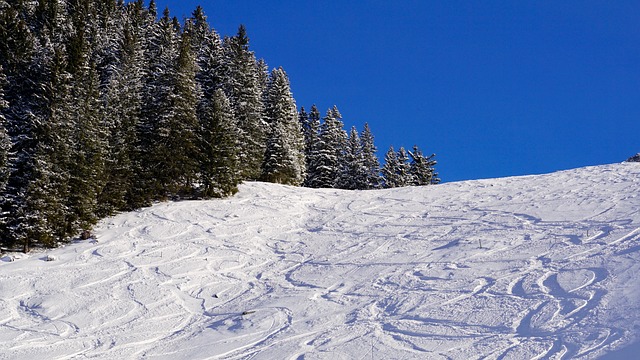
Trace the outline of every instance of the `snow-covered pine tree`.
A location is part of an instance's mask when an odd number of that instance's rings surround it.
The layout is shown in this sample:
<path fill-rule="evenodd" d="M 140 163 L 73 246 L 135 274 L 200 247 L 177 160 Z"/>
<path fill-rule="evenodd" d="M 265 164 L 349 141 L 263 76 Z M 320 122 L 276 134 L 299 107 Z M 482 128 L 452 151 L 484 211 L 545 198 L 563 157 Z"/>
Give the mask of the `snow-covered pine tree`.
<path fill-rule="evenodd" d="M 55 181 L 58 175 L 53 156 L 59 156 L 56 152 L 57 136 L 65 136 L 55 132 L 59 119 L 51 116 L 55 107 L 55 100 L 62 89 L 56 87 L 56 53 L 48 35 L 39 40 L 27 27 L 26 14 L 19 15 L 25 8 L 17 7 L 3 9 L 16 16 L 13 23 L 7 23 L 9 19 L 3 18 L 2 28 L 18 30 L 12 36 L 17 37 L 18 52 L 3 60 L 7 68 L 8 89 L 6 96 L 8 107 L 5 112 L 7 131 L 12 141 L 9 160 L 9 174 L 2 205 L 2 241 L 5 246 L 21 246 L 26 253 L 34 245 L 54 246 L 59 239 L 57 235 L 64 226 L 64 207 L 59 196 L 59 184 Z"/>
<path fill-rule="evenodd" d="M 301 185 L 304 179 L 306 168 L 304 150 L 304 136 L 299 122 L 295 102 L 291 93 L 289 79 L 282 68 L 272 70 L 269 80 L 266 101 L 266 115 L 270 128 L 262 171 L 261 180 L 292 185 Z"/>
<path fill-rule="evenodd" d="M 380 164 L 377 155 L 376 156 L 377 149 L 374 143 L 374 138 L 369 126 L 368 123 L 365 123 L 361 138 L 361 143 L 363 163 L 365 177 L 363 189 L 376 189 L 380 187 L 382 181 L 380 173 Z"/>
<path fill-rule="evenodd" d="M 136 156 L 136 147 L 138 140 L 136 131 L 141 117 L 142 95 L 142 82 L 144 58 L 144 45 L 140 23 L 142 8 L 131 2 L 121 15 L 122 32 L 117 35 L 119 47 L 116 51 L 119 55 L 116 66 L 107 86 L 106 105 L 109 114 L 107 123 L 109 134 L 108 155 L 106 161 L 106 183 L 98 199 L 98 216 L 102 217 L 110 215 L 117 211 L 134 209 L 149 203 L 151 197 L 144 199 L 144 191 L 136 189 L 135 185 L 138 181 L 136 161 L 145 161 Z"/>
<path fill-rule="evenodd" d="M 391 146 L 385 156 L 385 164 L 383 167 L 381 172 L 383 177 L 384 187 L 389 188 L 409 186 L 413 184 L 413 177 L 410 171 L 409 156 L 407 151 L 402 147 L 396 152 L 394 151 L 393 146 Z"/>
<path fill-rule="evenodd" d="M 92 14 L 93 19 L 91 33 L 91 41 L 93 50 L 91 56 L 96 65 L 96 69 L 99 76 L 101 93 L 103 100 L 106 96 L 106 89 L 109 82 L 117 68 L 120 60 L 121 42 L 121 35 L 123 32 L 123 19 L 124 5 L 116 3 L 116 0 L 103 0 L 99 1 L 91 1 L 93 9 Z"/>
<path fill-rule="evenodd" d="M 268 92 L 270 77 L 270 73 L 269 68 L 265 60 L 261 58 L 257 60 L 256 65 L 257 70 L 258 82 L 262 96 L 262 100 L 264 107 L 265 112 L 266 110 L 266 104 L 268 97 Z M 268 121 L 266 118 L 266 114 L 267 113 L 263 114 L 263 120 Z"/>
<path fill-rule="evenodd" d="M 400 162 L 398 158 L 398 154 L 391 145 L 389 149 L 385 155 L 385 163 L 381 171 L 383 178 L 385 188 L 393 188 L 397 187 L 402 186 L 402 179 L 400 179 L 399 172 Z"/>
<path fill-rule="evenodd" d="M 414 145 L 413 150 L 409 152 L 411 158 L 410 167 L 410 173 L 412 177 L 412 185 L 421 186 L 435 184 L 439 183 L 440 179 L 437 178 L 434 167 L 438 163 L 434 160 L 435 154 L 428 156 L 424 156 L 422 152 L 417 145 Z"/>
<path fill-rule="evenodd" d="M 316 153 L 315 150 L 319 141 L 319 136 L 321 123 L 320 120 L 321 116 L 315 104 L 311 108 L 309 114 L 303 114 L 302 110 L 299 117 L 305 139 L 305 141 L 306 176 L 303 185 L 310 188 L 309 182 L 311 178 L 309 175 L 311 173 L 312 165 L 315 161 L 315 157 Z"/>
<path fill-rule="evenodd" d="M 199 55 L 200 51 L 205 45 L 206 42 L 209 38 L 211 30 L 207 20 L 207 18 L 202 7 L 199 4 L 192 13 L 191 17 L 185 20 L 184 30 L 190 32 L 191 46 L 195 54 Z"/>
<path fill-rule="evenodd" d="M 46 124 L 41 124 L 40 128 L 44 136 L 40 139 L 39 148 L 41 161 L 47 161 L 49 170 L 45 182 L 49 185 L 45 197 L 47 205 L 41 207 L 46 213 L 47 225 L 53 236 L 47 235 L 47 239 L 55 242 L 64 241 L 72 234 L 67 227 L 66 221 L 72 209 L 65 205 L 70 195 L 70 166 L 73 154 L 71 136 L 75 130 L 72 118 L 73 114 L 71 97 L 72 83 L 73 78 L 68 69 L 68 53 L 66 43 L 69 35 L 73 33 L 70 19 L 65 8 L 65 2 L 61 0 L 48 0 L 38 4 L 38 9 L 35 16 L 38 23 L 38 53 L 45 72 L 46 79 L 42 84 L 41 102 L 43 118 L 48 119 Z M 38 193 L 38 189 L 33 192 Z"/>
<path fill-rule="evenodd" d="M 223 91 L 218 88 L 208 105 L 201 114 L 200 120 L 199 143 L 200 147 L 201 197 L 224 197 L 232 195 L 238 191 L 237 186 L 241 180 L 240 175 L 239 160 L 237 156 L 238 136 L 237 128 L 230 103 Z"/>
<path fill-rule="evenodd" d="M 226 70 L 225 57 L 220 36 L 215 30 L 210 28 L 202 8 L 198 6 L 186 26 L 192 34 L 192 49 L 196 56 L 198 68 L 196 76 L 197 83 L 202 92 L 202 100 L 205 100 L 201 104 L 203 109 L 207 107 L 217 89 L 222 88 L 224 79 L 226 75 Z"/>
<path fill-rule="evenodd" d="M 226 77 L 224 81 L 224 88 L 232 106 L 240 132 L 240 141 L 239 154 L 241 161 L 242 174 L 244 179 L 258 179 L 261 174 L 261 165 L 263 161 L 266 147 L 266 138 L 268 127 L 263 118 L 264 111 L 259 71 L 254 53 L 249 50 L 249 41 L 245 27 L 241 25 L 236 36 L 224 39 L 223 46 L 226 63 Z"/>
<path fill-rule="evenodd" d="M 168 9 L 165 9 L 160 20 L 148 25 L 146 33 L 147 40 L 147 47 L 145 55 L 147 63 L 144 78 L 142 116 L 139 124 L 138 137 L 143 166 L 140 170 L 141 181 L 144 192 L 149 194 L 153 199 L 163 198 L 175 190 L 175 179 L 168 176 L 166 171 L 167 163 L 171 161 L 172 154 L 168 144 L 174 107 L 174 77 L 178 46 L 178 39 Z M 152 2 L 147 17 L 152 16 L 153 12 Z"/>
<path fill-rule="evenodd" d="M 170 191 L 175 193 L 187 195 L 193 192 L 194 184 L 199 168 L 198 162 L 199 150 L 197 143 L 197 131 L 198 127 L 197 108 L 201 96 L 196 81 L 197 66 L 195 56 L 191 48 L 190 32 L 184 31 L 181 36 L 175 68 L 172 78 L 173 97 L 172 101 L 173 107 L 169 124 L 169 136 L 166 140 L 167 161 L 164 172 L 168 179 L 173 179 L 174 186 Z"/>
<path fill-rule="evenodd" d="M 108 139 L 105 119 L 106 113 L 105 104 L 101 95 L 101 83 L 94 55 L 97 39 L 97 20 L 95 4 L 88 0 L 71 0 L 69 11 L 70 28 L 67 46 L 67 69 L 71 76 L 69 96 L 66 101 L 72 131 L 68 139 L 70 144 L 69 179 L 69 195 L 66 202 L 68 210 L 66 223 L 68 235 L 75 235 L 81 230 L 89 230 L 97 220 L 98 198 L 106 182 L 105 163 L 108 151 Z"/>
<path fill-rule="evenodd" d="M 152 200 L 158 196 L 154 191 L 153 171 L 149 158 L 152 149 L 153 139 L 153 122 L 149 112 L 151 91 L 147 86 L 153 81 L 149 73 L 152 46 L 150 42 L 151 35 L 157 28 L 155 2 L 151 2 L 149 8 L 145 8 L 143 0 L 138 0 L 127 4 L 126 9 L 125 41 L 124 48 L 131 58 L 131 64 L 127 65 L 124 61 L 121 65 L 123 70 L 124 85 L 130 90 L 132 97 L 128 106 L 135 114 L 130 120 L 135 129 L 130 138 L 135 140 L 132 146 L 131 159 L 133 176 L 131 186 L 126 195 L 127 209 L 134 209 L 151 205 Z M 130 67 L 131 71 L 124 71 Z"/>
<path fill-rule="evenodd" d="M 398 186 L 401 187 L 410 186 L 413 182 L 413 177 L 410 171 L 409 157 L 408 153 L 404 147 L 400 147 L 397 154 L 398 164 L 397 170 L 398 180 Z"/>
<path fill-rule="evenodd" d="M 309 117 L 304 107 L 301 107 L 299 111 L 298 112 L 298 120 L 304 136 L 305 142 L 305 155 L 307 152 L 307 138 L 308 140 L 310 130 Z"/>
<path fill-rule="evenodd" d="M 75 128 L 71 137 L 72 141 L 72 161 L 70 165 L 70 191 L 67 205 L 70 211 L 67 222 L 70 236 L 80 230 L 88 230 L 97 222 L 98 198 L 105 184 L 105 160 L 107 156 L 107 133 L 103 120 L 105 114 L 99 96 L 99 78 L 94 62 L 87 58 L 87 63 L 83 64 L 74 74 L 71 96 L 73 102 L 72 111 L 72 123 Z"/>
<path fill-rule="evenodd" d="M 343 154 L 340 160 L 340 168 L 336 182 L 336 187 L 338 188 L 351 190 L 362 189 L 366 189 L 366 174 L 364 164 L 364 160 L 362 152 L 361 140 L 355 126 L 350 131 Z"/>
<path fill-rule="evenodd" d="M 330 188 L 335 187 L 337 177 L 339 172 L 340 160 L 345 147 L 347 137 L 346 133 L 343 129 L 344 125 L 341 119 L 341 115 L 335 105 L 334 107 L 328 110 L 321 125 L 318 140 L 313 147 L 313 157 L 310 171 L 308 177 L 308 186 L 315 188 Z"/>

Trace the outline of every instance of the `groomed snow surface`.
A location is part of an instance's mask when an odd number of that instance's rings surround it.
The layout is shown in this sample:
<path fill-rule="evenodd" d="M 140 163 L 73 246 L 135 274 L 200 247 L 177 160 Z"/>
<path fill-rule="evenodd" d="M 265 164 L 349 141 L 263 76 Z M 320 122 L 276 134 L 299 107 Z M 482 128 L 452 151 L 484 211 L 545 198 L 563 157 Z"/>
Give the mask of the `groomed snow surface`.
<path fill-rule="evenodd" d="M 450 183 L 434 186 L 372 191 L 348 191 L 298 188 L 261 183 L 245 183 L 235 197 L 226 200 L 169 202 L 101 221 L 92 240 L 74 243 L 62 248 L 27 254 L 5 254 L 0 263 L 0 359 L 447 359 L 592 359 L 638 345 L 640 328 L 640 163 L 624 163 L 571 170 L 545 175 Z"/>

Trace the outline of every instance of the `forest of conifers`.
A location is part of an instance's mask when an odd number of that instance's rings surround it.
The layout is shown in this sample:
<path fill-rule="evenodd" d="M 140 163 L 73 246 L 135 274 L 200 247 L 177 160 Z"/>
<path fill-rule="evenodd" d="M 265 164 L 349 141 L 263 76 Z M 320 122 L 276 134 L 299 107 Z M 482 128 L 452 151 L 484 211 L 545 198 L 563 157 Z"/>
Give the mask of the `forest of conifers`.
<path fill-rule="evenodd" d="M 100 219 L 120 211 L 133 210 L 166 199 L 198 199 L 234 195 L 240 182 L 252 179 L 298 186 L 367 189 L 438 183 L 434 155 L 425 156 L 416 145 L 410 150 L 389 148 L 382 168 L 377 158 L 373 135 L 366 124 L 360 134 L 354 127 L 347 133 L 340 113 L 335 105 L 322 116 L 316 107 L 298 109 L 291 92 L 289 80 L 283 68 L 270 68 L 250 50 L 247 32 L 242 25 L 235 36 L 222 38 L 209 24 L 200 6 L 183 22 L 171 16 L 168 9 L 159 15 L 153 0 L 147 6 L 143 0 L 132 2 L 109 0 L 0 0 L 0 237 L 2 248 L 28 250 L 34 246 L 53 247 L 89 229 Z"/>

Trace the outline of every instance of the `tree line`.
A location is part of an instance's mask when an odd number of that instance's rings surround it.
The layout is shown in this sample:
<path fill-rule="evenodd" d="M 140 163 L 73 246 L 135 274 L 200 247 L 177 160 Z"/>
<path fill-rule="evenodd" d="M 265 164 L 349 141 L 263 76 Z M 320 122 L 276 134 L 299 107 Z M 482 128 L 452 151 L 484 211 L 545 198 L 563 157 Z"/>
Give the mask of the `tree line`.
<path fill-rule="evenodd" d="M 373 134 L 366 124 L 360 135 L 354 127 L 347 135 L 338 107 L 330 108 L 322 118 L 316 106 L 298 111 L 286 72 L 281 68 L 271 69 L 250 50 L 246 29 L 241 25 L 236 35 L 221 37 L 209 24 L 201 7 L 196 8 L 190 17 L 181 22 L 166 9 L 160 15 L 153 0 L 146 6 L 143 0 L 128 2 L 121 0 L 0 0 L 0 231 L 2 247 L 28 250 L 33 246 L 52 247 L 91 228 L 101 218 L 120 212 L 137 209 L 165 199 L 228 197 L 236 192 L 238 183 L 247 180 L 258 180 L 298 186 L 367 189 L 438 183 L 434 155 L 426 156 L 415 146 L 411 151 L 388 149 L 382 169 L 376 156 Z"/>

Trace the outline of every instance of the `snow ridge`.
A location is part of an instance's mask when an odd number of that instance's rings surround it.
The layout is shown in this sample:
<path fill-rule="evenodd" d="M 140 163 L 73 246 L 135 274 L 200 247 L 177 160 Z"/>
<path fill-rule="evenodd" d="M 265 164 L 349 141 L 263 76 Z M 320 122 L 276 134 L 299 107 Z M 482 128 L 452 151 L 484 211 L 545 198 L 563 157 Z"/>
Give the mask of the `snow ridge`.
<path fill-rule="evenodd" d="M 0 266 L 0 359 L 137 358 L 164 359 L 425 359 L 593 359 L 638 341 L 640 294 L 640 199 L 638 195 L 640 168 L 637 163 L 624 163 L 571 170 L 544 175 L 449 183 L 436 186 L 367 191 L 299 188 L 262 183 L 244 183 L 235 197 L 225 200 L 166 203 L 103 220 L 96 232 L 96 239 L 41 253 L 4 255 Z"/>

